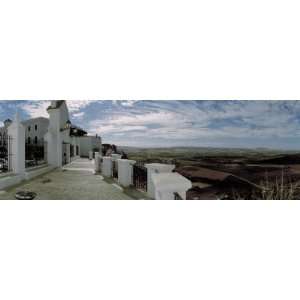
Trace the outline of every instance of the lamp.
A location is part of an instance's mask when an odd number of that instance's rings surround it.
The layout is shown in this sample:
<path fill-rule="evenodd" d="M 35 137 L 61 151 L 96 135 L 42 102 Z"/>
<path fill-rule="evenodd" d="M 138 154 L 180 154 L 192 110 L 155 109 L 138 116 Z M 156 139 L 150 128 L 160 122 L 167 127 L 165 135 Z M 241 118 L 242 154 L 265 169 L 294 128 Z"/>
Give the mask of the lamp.
<path fill-rule="evenodd" d="M 70 129 L 71 127 L 71 122 L 72 121 L 68 120 L 65 125 L 65 129 Z"/>

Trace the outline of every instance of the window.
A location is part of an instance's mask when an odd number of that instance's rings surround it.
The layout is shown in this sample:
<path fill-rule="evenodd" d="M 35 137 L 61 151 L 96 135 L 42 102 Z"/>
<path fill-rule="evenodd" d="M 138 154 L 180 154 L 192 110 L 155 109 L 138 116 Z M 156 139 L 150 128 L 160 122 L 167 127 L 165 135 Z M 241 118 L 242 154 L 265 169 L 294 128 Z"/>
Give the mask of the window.
<path fill-rule="evenodd" d="M 35 131 L 37 131 L 37 125 L 35 125 Z"/>
<path fill-rule="evenodd" d="M 31 138 L 29 136 L 28 138 L 28 144 L 32 143 L 31 142 Z"/>
<path fill-rule="evenodd" d="M 37 136 L 35 136 L 34 143 L 37 144 L 38 142 L 38 140 Z"/>
<path fill-rule="evenodd" d="M 29 127 L 28 125 L 28 131 L 32 130 L 31 129 L 30 125 Z"/>

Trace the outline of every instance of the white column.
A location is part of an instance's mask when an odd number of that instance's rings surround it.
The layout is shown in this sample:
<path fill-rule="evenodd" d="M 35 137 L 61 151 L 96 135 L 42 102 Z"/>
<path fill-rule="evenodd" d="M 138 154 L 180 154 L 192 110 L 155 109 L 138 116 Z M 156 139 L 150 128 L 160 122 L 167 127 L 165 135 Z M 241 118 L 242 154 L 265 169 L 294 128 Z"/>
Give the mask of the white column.
<path fill-rule="evenodd" d="M 95 152 L 95 162 L 94 160 L 95 166 L 95 172 L 101 172 L 101 166 L 102 154 L 101 156 L 99 152 Z"/>
<path fill-rule="evenodd" d="M 116 160 L 121 159 L 122 156 L 119 154 L 111 154 L 112 160 L 114 161 L 118 161 Z"/>
<path fill-rule="evenodd" d="M 103 176 L 110 177 L 112 176 L 112 158 L 108 156 L 107 157 L 103 157 L 102 170 L 102 172 Z"/>
<path fill-rule="evenodd" d="M 176 165 L 167 164 L 154 163 L 150 164 L 145 164 L 145 166 L 147 169 L 147 193 L 150 198 L 155 198 L 155 194 L 154 187 L 152 180 L 152 177 L 151 177 L 153 173 L 159 174 L 160 173 L 170 173 L 174 170 L 175 166 Z"/>
<path fill-rule="evenodd" d="M 62 160 L 63 156 L 62 149 L 63 148 L 62 141 L 63 143 L 62 138 L 60 130 L 60 118 L 61 120 L 60 111 L 57 109 L 50 109 L 49 111 L 48 109 L 49 117 L 49 124 L 48 131 L 45 137 L 47 141 L 47 145 L 48 163 L 56 167 L 61 167 L 62 165 Z"/>
<path fill-rule="evenodd" d="M 14 122 L 8 127 L 8 136 L 10 136 L 12 140 L 11 141 L 11 149 L 10 147 L 11 155 L 11 164 L 13 173 L 18 174 L 24 174 L 25 172 L 25 129 L 23 125 L 22 125 L 20 121 L 19 115 L 20 114 L 16 113 Z"/>
<path fill-rule="evenodd" d="M 71 161 L 71 153 L 70 148 L 71 150 L 71 146 L 70 144 L 66 144 L 65 148 L 66 146 L 66 162 L 68 165 Z"/>
<path fill-rule="evenodd" d="M 93 158 L 93 151 L 89 151 L 89 160 L 92 160 Z"/>
<path fill-rule="evenodd" d="M 154 173 L 151 175 L 154 188 L 155 200 L 174 200 L 176 192 L 184 200 L 186 200 L 186 193 L 192 186 L 192 182 L 185 177 L 176 172 L 174 173 L 159 173 L 161 174 Z"/>
<path fill-rule="evenodd" d="M 123 186 L 126 187 L 132 185 L 133 165 L 137 162 L 133 160 L 123 159 L 119 159 L 117 160 L 118 164 L 118 183 Z"/>

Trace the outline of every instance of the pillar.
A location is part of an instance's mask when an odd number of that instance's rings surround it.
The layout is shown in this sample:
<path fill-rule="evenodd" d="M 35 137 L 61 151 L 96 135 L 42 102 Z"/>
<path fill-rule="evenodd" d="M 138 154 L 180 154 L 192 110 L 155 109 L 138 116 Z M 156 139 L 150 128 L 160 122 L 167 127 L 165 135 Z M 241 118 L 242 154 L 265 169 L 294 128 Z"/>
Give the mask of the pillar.
<path fill-rule="evenodd" d="M 12 140 L 11 141 L 11 146 L 9 150 L 11 155 L 11 165 L 13 173 L 18 174 L 24 174 L 25 172 L 25 129 L 23 125 L 22 125 L 20 121 L 19 114 L 17 113 L 16 112 L 15 119 L 12 124 L 8 127 L 8 136 L 10 136 Z"/>
<path fill-rule="evenodd" d="M 126 187 L 130 186 L 133 182 L 132 183 L 133 169 L 133 165 L 137 162 L 133 160 L 123 159 L 119 159 L 117 160 L 118 168 L 118 182 L 121 186 Z"/>
<path fill-rule="evenodd" d="M 89 160 L 92 160 L 93 158 L 93 151 L 89 151 Z"/>
<path fill-rule="evenodd" d="M 153 173 L 151 174 L 154 190 L 154 200 L 175 200 L 175 192 L 183 199 L 181 200 L 186 200 L 186 193 L 192 186 L 192 182 L 185 177 L 176 172 L 174 173 Z"/>
<path fill-rule="evenodd" d="M 71 145 L 69 144 L 65 144 L 66 150 L 66 162 L 68 165 L 71 161 L 71 150 L 70 152 L 71 148 Z"/>
<path fill-rule="evenodd" d="M 145 166 L 147 169 L 147 193 L 149 197 L 154 199 L 155 198 L 155 194 L 154 187 L 152 180 L 152 177 L 151 177 L 153 173 L 159 174 L 160 173 L 170 173 L 174 170 L 175 166 L 175 165 L 168 164 L 152 163 L 150 164 L 145 164 Z"/>
<path fill-rule="evenodd" d="M 111 154 L 112 160 L 114 161 L 118 161 L 116 160 L 121 159 L 122 156 L 119 154 Z"/>
<path fill-rule="evenodd" d="M 95 152 L 95 162 L 94 160 L 95 166 L 95 172 L 97 173 L 101 172 L 101 166 L 102 154 L 101 156 L 99 152 Z"/>
<path fill-rule="evenodd" d="M 47 142 L 47 147 L 48 163 L 53 166 L 57 167 L 61 167 L 63 163 L 63 146 L 62 142 L 63 142 L 60 129 L 60 121 L 61 117 L 60 114 L 60 110 L 55 108 L 48 108 L 49 118 L 49 124 L 48 131 L 45 136 L 45 138 Z"/>
<path fill-rule="evenodd" d="M 102 172 L 103 176 L 110 177 L 112 176 L 112 158 L 108 156 L 107 157 L 103 157 L 102 170 Z"/>

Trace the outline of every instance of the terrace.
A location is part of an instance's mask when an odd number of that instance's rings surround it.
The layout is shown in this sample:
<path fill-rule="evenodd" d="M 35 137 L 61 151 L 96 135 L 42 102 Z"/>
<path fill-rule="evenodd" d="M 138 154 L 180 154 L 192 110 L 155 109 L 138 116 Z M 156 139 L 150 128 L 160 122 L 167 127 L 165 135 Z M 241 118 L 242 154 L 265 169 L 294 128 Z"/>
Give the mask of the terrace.
<path fill-rule="evenodd" d="M 90 144 L 89 160 L 80 157 L 78 140 L 72 134 L 65 102 L 59 102 L 59 107 L 55 101 L 48 111 L 50 115 L 50 124 L 42 142 L 39 144 L 36 138 L 34 145 L 27 141 L 25 137 L 25 129 L 17 113 L 14 121 L 7 127 L 8 146 L 2 154 L 4 161 L 2 170 L 4 174 L 0 179 L 1 199 L 14 199 L 17 192 L 34 192 L 37 199 L 154 199 L 158 200 L 165 199 L 175 200 L 186 199 L 186 191 L 192 186 L 190 180 L 174 171 L 175 165 L 171 164 L 149 164 L 143 165 L 133 160 L 125 159 L 114 151 L 107 156 L 102 157 L 102 151 L 96 153 Z M 66 124 L 62 131 L 61 124 Z M 66 112 L 61 115 L 58 107 L 62 109 L 61 113 Z M 63 120 L 59 119 L 63 115 Z"/>
<path fill-rule="evenodd" d="M 56 169 L 50 172 L 10 188 L 1 192 L 0 199 L 15 199 L 15 194 L 19 191 L 34 191 L 37 195 L 35 200 L 44 200 L 48 199 L 53 200 L 67 200 L 71 199 L 76 200 L 80 199 L 85 200 L 100 200 L 104 199 L 119 200 L 125 200 L 136 199 L 128 194 L 121 188 L 114 184 L 108 183 L 100 174 L 94 174 L 94 161 L 80 158 L 75 160 L 61 169 Z"/>

